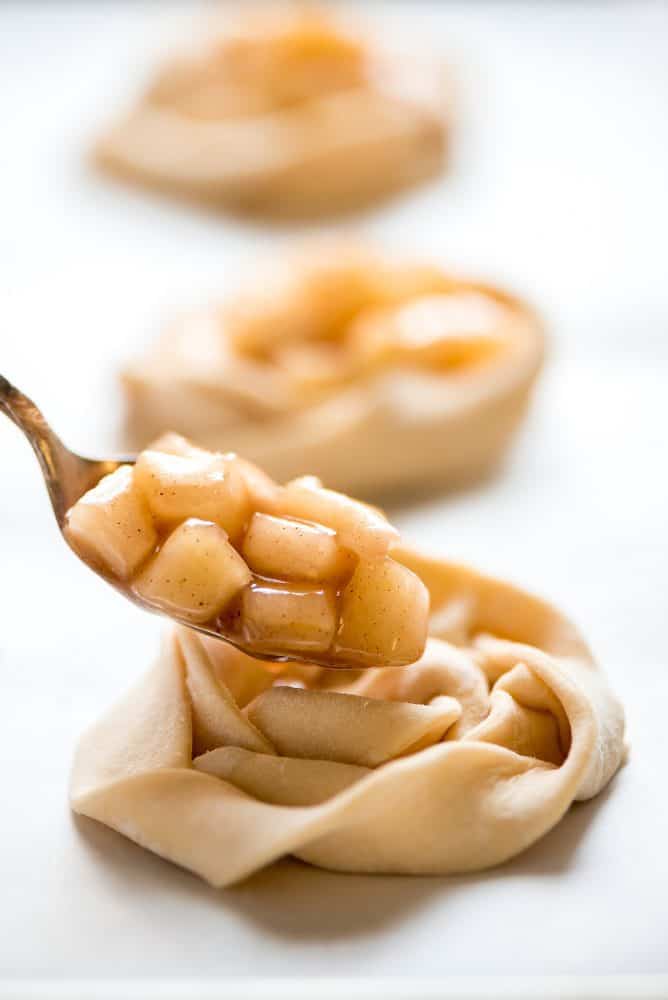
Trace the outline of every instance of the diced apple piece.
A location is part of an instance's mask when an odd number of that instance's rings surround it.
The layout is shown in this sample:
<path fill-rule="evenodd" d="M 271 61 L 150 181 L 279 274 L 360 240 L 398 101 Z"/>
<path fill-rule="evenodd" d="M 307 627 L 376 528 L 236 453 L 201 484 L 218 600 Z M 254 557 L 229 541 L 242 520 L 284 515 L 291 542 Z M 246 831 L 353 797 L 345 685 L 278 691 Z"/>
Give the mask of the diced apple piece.
<path fill-rule="evenodd" d="M 340 493 L 324 488 L 318 479 L 307 476 L 292 481 L 285 486 L 279 502 L 281 514 L 317 523 L 333 529 L 337 534 L 340 545 L 370 559 L 379 558 L 386 554 L 390 545 L 398 539 L 398 533 L 379 510 Z"/>
<path fill-rule="evenodd" d="M 335 531 L 329 528 L 256 512 L 252 519 L 243 544 L 242 553 L 250 568 L 259 575 L 275 579 L 327 582 L 339 579 L 353 569 L 353 556 L 338 545 Z"/>
<path fill-rule="evenodd" d="M 439 269 L 422 264 L 411 264 L 404 261 L 398 264 L 394 261 L 378 261 L 372 275 L 372 287 L 369 306 L 391 306 L 400 304 L 422 296 L 448 293 L 456 287 L 453 281 L 442 273 Z"/>
<path fill-rule="evenodd" d="M 336 658 L 373 665 L 399 666 L 415 662 L 423 654 L 427 636 L 429 605 L 428 591 L 420 579 L 402 564 L 389 558 L 376 561 L 360 561 L 341 596 L 340 607 L 340 621 L 335 646 Z"/>
<path fill-rule="evenodd" d="M 217 524 L 190 518 L 173 531 L 157 554 L 135 580 L 133 588 L 141 598 L 170 614 L 174 614 L 200 625 L 216 617 L 251 579 L 250 570 L 228 540 L 224 530 Z"/>
<path fill-rule="evenodd" d="M 317 341 L 288 344 L 273 351 L 273 361 L 277 368 L 285 372 L 299 393 L 318 393 L 348 379 L 357 371 L 349 352 L 342 349 L 341 344 L 335 341 Z"/>
<path fill-rule="evenodd" d="M 227 461 L 233 461 L 244 481 L 252 510 L 273 511 L 280 495 L 280 488 L 276 482 L 255 464 L 233 453 L 228 453 L 223 456 Z"/>
<path fill-rule="evenodd" d="M 96 487 L 86 493 L 68 512 L 65 533 L 72 546 L 84 557 L 99 563 L 117 578 L 127 580 L 156 547 L 157 537 L 148 504 L 134 482 L 132 466 L 124 465 L 100 480 Z"/>
<path fill-rule="evenodd" d="M 191 517 L 217 523 L 234 539 L 238 538 L 250 513 L 250 507 L 244 480 L 235 462 L 217 454 L 204 453 L 200 455 L 182 456 L 147 450 L 140 455 L 135 466 L 135 481 L 145 496 L 152 512 L 158 520 L 168 525 L 177 523 Z"/>
<path fill-rule="evenodd" d="M 259 652 L 263 651 L 289 654 L 302 653 L 322 653 L 329 649 L 334 638 L 337 623 L 336 600 L 332 588 L 303 585 L 285 585 L 265 583 L 254 583 L 243 592 L 241 607 L 242 633 L 245 641 Z"/>
<path fill-rule="evenodd" d="M 252 509 L 266 510 L 273 509 L 280 490 L 279 486 L 262 470 L 255 464 L 231 452 L 226 452 L 221 457 L 226 461 L 234 463 L 240 472 L 245 484 Z M 184 457 L 213 457 L 212 453 L 191 443 L 187 438 L 173 432 L 167 432 L 151 443 L 148 450 Z"/>
<path fill-rule="evenodd" d="M 507 310 L 487 296 L 470 292 L 457 294 L 428 296 L 418 299 L 397 309 L 390 321 L 392 341 L 402 360 L 412 360 L 435 367 L 454 367 L 479 362 L 497 352 L 502 342 L 501 330 L 508 319 Z"/>
<path fill-rule="evenodd" d="M 255 278 L 251 293 L 239 295 L 225 309 L 226 334 L 234 350 L 240 353 L 261 356 L 269 354 L 277 347 L 310 340 L 336 339 L 342 329 L 369 300 L 369 281 L 367 257 L 341 248 L 333 261 L 330 256 L 310 253 L 301 260 L 290 262 L 282 269 L 274 267 L 271 273 L 263 274 L 260 283 Z"/>
<path fill-rule="evenodd" d="M 497 354 L 503 343 L 503 330 L 509 319 L 508 309 L 477 293 L 428 295 L 400 305 L 365 311 L 349 328 L 346 344 L 352 355 L 356 357 L 360 370 L 370 371 L 381 366 L 396 365 L 416 365 L 445 369 L 477 364 Z"/>
<path fill-rule="evenodd" d="M 348 327 L 345 340 L 345 349 L 358 375 L 365 374 L 369 376 L 375 371 L 396 362 L 396 348 L 391 338 L 392 326 L 389 318 L 394 314 L 394 309 L 382 308 L 366 310 Z"/>

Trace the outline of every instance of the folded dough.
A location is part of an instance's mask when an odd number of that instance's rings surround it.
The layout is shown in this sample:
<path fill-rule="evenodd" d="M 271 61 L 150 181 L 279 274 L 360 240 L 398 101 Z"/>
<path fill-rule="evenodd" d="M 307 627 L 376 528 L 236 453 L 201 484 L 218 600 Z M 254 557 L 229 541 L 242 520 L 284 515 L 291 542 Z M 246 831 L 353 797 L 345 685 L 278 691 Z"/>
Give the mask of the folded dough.
<path fill-rule="evenodd" d="M 319 245 L 290 256 L 253 275 L 252 288 L 238 294 L 221 306 L 184 316 L 123 373 L 130 445 L 140 447 L 170 427 L 213 449 L 233 449 L 259 464 L 280 482 L 308 472 L 319 476 L 331 487 L 363 497 L 424 486 L 457 484 L 482 475 L 499 462 L 526 410 L 530 392 L 543 360 L 543 336 L 540 321 L 527 305 L 497 288 L 448 275 L 431 266 L 396 261 L 361 246 Z"/>
<path fill-rule="evenodd" d="M 442 66 L 421 52 L 411 59 L 334 24 L 323 12 L 295 5 L 249 13 L 200 46 L 166 63 L 136 105 L 101 136 L 96 148 L 97 163 L 121 177 L 198 201 L 268 215 L 310 215 L 353 209 L 429 178 L 443 167 L 451 87 Z"/>
<path fill-rule="evenodd" d="M 434 634 L 421 661 L 403 668 L 336 671 L 296 664 L 262 664 L 225 645 L 180 628 L 168 636 L 156 664 L 130 694 L 82 738 L 73 767 L 71 799 L 74 810 L 104 823 L 155 853 L 189 869 L 216 886 L 230 885 L 287 853 L 328 869 L 356 872 L 447 874 L 484 868 L 511 858 L 549 830 L 575 800 L 592 797 L 609 781 L 624 759 L 624 714 L 574 627 L 553 607 L 505 583 L 481 576 L 464 567 L 426 559 L 402 548 L 393 554 L 421 576 L 431 591 Z"/>

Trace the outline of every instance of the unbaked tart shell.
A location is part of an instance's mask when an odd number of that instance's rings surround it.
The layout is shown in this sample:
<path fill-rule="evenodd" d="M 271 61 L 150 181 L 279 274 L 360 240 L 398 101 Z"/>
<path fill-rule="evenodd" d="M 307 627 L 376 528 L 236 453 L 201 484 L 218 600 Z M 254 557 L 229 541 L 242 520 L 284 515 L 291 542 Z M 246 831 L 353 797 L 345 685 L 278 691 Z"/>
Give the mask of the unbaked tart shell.
<path fill-rule="evenodd" d="M 432 637 L 421 661 L 400 669 L 340 672 L 293 664 L 270 666 L 182 628 L 168 635 L 156 663 L 134 689 L 83 737 L 76 754 L 70 791 L 73 810 L 108 825 L 145 848 L 192 871 L 217 887 L 233 884 L 284 855 L 294 855 L 314 865 L 340 871 L 445 875 L 482 869 L 515 856 L 551 829 L 574 801 L 594 797 L 612 777 L 624 759 L 624 713 L 575 628 L 552 606 L 507 584 L 451 563 L 427 559 L 403 548 L 393 554 L 422 576 L 432 595 Z"/>

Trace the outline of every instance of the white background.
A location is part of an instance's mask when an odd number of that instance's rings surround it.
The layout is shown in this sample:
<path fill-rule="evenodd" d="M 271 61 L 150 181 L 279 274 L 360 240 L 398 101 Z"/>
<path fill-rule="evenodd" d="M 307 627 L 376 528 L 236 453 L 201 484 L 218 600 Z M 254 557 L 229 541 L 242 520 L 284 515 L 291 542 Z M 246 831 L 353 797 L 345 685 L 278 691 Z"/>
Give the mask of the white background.
<path fill-rule="evenodd" d="M 125 977 L 410 976 L 668 972 L 668 806 L 667 659 L 668 577 L 668 6 L 639 3 L 458 3 L 367 6 L 389 34 L 405 24 L 449 57 L 458 80 L 460 117 L 451 170 L 443 179 L 357 222 L 382 244 L 511 285 L 542 307 L 551 332 L 551 357 L 529 421 L 500 478 L 474 491 L 424 500 L 394 513 L 407 540 L 510 578 L 558 602 L 582 627 L 629 710 L 631 762 L 597 801 L 575 807 L 555 831 L 513 863 L 474 877 L 418 879 L 341 876 L 286 861 L 233 889 L 219 893 L 89 821 L 74 822 L 67 807 L 67 776 L 76 735 L 115 698 L 152 657 L 161 624 L 130 606 L 78 564 L 58 537 L 30 450 L 9 423 L 0 424 L 0 756 L 3 779 L 0 854 L 0 978 Z M 121 412 L 114 385 L 115 368 L 153 335 L 174 309 L 222 295 L 260 251 L 277 253 L 294 232 L 201 214 L 100 180 L 83 163 L 87 144 L 110 111 L 134 92 L 167 37 L 180 34 L 183 12 L 170 4 L 3 3 L 0 15 L 0 370 L 36 398 L 70 445 L 98 454 L 117 445 Z"/>

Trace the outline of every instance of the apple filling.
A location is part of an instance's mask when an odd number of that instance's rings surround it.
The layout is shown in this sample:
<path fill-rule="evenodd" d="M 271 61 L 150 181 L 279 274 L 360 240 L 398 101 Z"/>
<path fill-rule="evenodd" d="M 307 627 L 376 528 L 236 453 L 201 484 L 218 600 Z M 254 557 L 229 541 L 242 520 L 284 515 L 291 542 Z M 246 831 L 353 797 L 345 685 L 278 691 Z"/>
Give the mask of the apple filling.
<path fill-rule="evenodd" d="M 251 653 L 314 660 L 334 666 L 400 666 L 420 658 L 426 642 L 429 599 L 425 586 L 415 574 L 388 554 L 399 535 L 379 510 L 323 487 L 318 478 L 306 476 L 279 487 L 257 467 L 233 454 L 209 453 L 170 433 L 140 454 L 134 466 L 122 465 L 83 496 L 67 513 L 66 535 L 74 550 L 95 568 L 151 606 L 183 621 L 215 630 Z"/>
<path fill-rule="evenodd" d="M 342 252 L 339 259 L 317 258 L 283 274 L 275 275 L 264 285 L 262 295 L 240 296 L 221 311 L 217 322 L 231 359 L 242 366 L 234 375 L 243 377 L 244 362 L 250 378 L 266 367 L 285 383 L 286 393 L 306 403 L 315 395 L 339 390 L 344 384 L 394 370 L 412 370 L 437 375 L 470 372 L 498 358 L 509 347 L 517 317 L 510 305 L 485 287 L 457 281 L 425 266 L 398 266 L 366 255 Z"/>
<path fill-rule="evenodd" d="M 313 10 L 296 10 L 293 16 L 259 16 L 239 25 L 227 35 L 190 57 L 171 62 L 153 84 L 148 96 L 153 104 L 199 120 L 214 121 L 251 115 L 259 115 L 291 108 L 313 99 L 364 86 L 370 77 L 367 55 L 361 42 L 341 30 L 320 12 Z"/>

